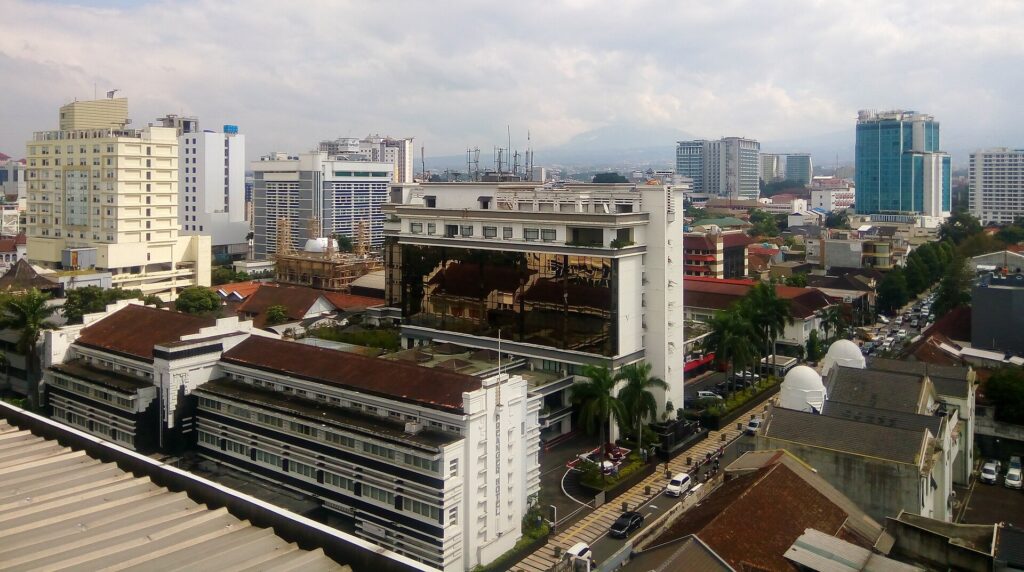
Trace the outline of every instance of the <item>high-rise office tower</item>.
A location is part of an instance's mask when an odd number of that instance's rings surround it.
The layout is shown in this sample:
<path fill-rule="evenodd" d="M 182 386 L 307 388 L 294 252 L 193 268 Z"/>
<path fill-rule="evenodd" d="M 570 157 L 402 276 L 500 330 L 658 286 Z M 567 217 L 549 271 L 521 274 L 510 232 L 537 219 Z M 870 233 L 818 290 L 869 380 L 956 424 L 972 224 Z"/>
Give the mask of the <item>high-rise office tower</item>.
<path fill-rule="evenodd" d="M 306 224 L 314 218 L 320 219 L 324 236 L 344 235 L 356 242 L 359 225 L 363 223 L 368 235 L 370 248 L 379 249 L 383 244 L 383 216 L 380 206 L 387 201 L 389 187 L 395 164 L 375 161 L 334 158 L 319 152 L 292 156 L 282 153 L 271 154 L 251 163 L 251 169 L 254 173 L 253 206 L 254 214 L 254 257 L 261 259 L 277 252 L 281 219 L 289 219 L 293 247 L 302 248 L 306 240 Z"/>
<path fill-rule="evenodd" d="M 785 154 L 785 179 L 797 182 L 804 186 L 808 185 L 813 178 L 813 167 L 811 155 L 806 153 Z"/>
<path fill-rule="evenodd" d="M 245 139 L 234 125 L 225 125 L 222 132 L 199 129 L 199 121 L 194 117 L 182 117 L 169 115 L 159 119 L 161 126 L 174 128 L 178 136 L 179 150 L 179 209 L 178 218 L 182 235 L 206 234 L 210 236 L 214 261 L 220 264 L 245 257 L 248 251 L 247 238 L 249 226 L 245 218 Z"/>
<path fill-rule="evenodd" d="M 969 166 L 969 201 L 971 214 L 978 218 L 982 223 L 1011 223 L 1018 217 L 1024 216 L 1024 149 L 995 148 L 972 153 Z"/>
<path fill-rule="evenodd" d="M 36 132 L 27 145 L 28 206 L 27 211 L 28 258 L 34 262 L 57 269 L 72 270 L 92 268 L 111 272 L 114 287 L 137 289 L 169 299 L 175 298 L 179 289 L 189 285 L 210 285 L 210 241 L 206 236 L 178 236 L 178 144 L 174 128 L 151 126 L 140 129 L 129 127 L 126 98 L 110 99 L 74 102 L 60 108 L 60 130 Z"/>
<path fill-rule="evenodd" d="M 348 137 L 322 141 L 318 145 L 318 150 L 328 156 L 353 160 L 360 160 L 392 163 L 394 170 L 392 180 L 396 182 L 407 183 L 413 182 L 414 170 L 413 164 L 414 157 L 413 138 L 395 138 L 377 135 L 369 135 L 362 139 Z"/>
<path fill-rule="evenodd" d="M 857 212 L 863 214 L 889 213 L 896 214 L 921 214 L 931 217 L 947 217 L 951 209 L 951 169 L 949 155 L 940 150 L 939 123 L 932 116 L 911 111 L 896 110 L 884 112 L 860 111 L 856 131 L 856 160 L 855 175 Z"/>
<path fill-rule="evenodd" d="M 764 182 L 769 183 L 779 180 L 783 174 L 783 159 L 781 155 L 776 154 L 760 153 L 760 177 Z"/>
<path fill-rule="evenodd" d="M 731 199 L 757 199 L 759 195 L 760 164 L 759 159 L 760 144 L 754 140 L 735 137 L 728 137 L 714 141 L 703 140 L 683 141 L 677 142 L 677 159 L 676 164 L 677 174 L 694 179 L 693 189 L 695 193 L 705 193 Z"/>

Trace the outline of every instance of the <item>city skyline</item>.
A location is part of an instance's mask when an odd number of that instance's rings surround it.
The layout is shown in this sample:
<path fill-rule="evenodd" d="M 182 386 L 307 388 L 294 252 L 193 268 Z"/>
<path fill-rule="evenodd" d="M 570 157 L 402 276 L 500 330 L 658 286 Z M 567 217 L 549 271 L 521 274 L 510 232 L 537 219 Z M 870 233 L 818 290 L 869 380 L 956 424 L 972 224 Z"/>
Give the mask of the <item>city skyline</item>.
<path fill-rule="evenodd" d="M 669 126 L 700 137 L 742 136 L 770 142 L 846 132 L 852 145 L 856 112 L 861 109 L 924 109 L 943 120 L 944 138 L 951 150 L 1021 145 L 1011 129 L 1024 115 L 1012 99 L 1016 83 L 1014 30 L 1024 21 L 1024 7 L 985 1 L 963 11 L 958 3 L 802 3 L 782 12 L 773 6 L 739 2 L 716 7 L 650 2 L 616 6 L 613 12 L 585 0 L 504 8 L 466 4 L 441 10 L 412 3 L 388 6 L 315 4 L 300 6 L 213 3 L 198 0 L 189 2 L 12 2 L 0 27 L 0 71 L 12 80 L 0 103 L 0 151 L 19 156 L 32 131 L 53 122 L 52 110 L 75 99 L 86 100 L 116 88 L 133 102 L 132 117 L 139 128 L 167 113 L 200 116 L 210 125 L 236 123 L 249 139 L 248 159 L 275 150 L 303 152 L 316 140 L 376 132 L 415 137 L 428 156 L 457 155 L 473 145 L 487 152 L 511 138 L 513 148 L 525 149 L 527 132 L 535 149 L 553 148 L 588 132 L 622 124 L 652 131 Z M 967 156 L 954 156 L 954 163 L 966 164 Z M 654 140 L 669 150 L 675 142 Z"/>

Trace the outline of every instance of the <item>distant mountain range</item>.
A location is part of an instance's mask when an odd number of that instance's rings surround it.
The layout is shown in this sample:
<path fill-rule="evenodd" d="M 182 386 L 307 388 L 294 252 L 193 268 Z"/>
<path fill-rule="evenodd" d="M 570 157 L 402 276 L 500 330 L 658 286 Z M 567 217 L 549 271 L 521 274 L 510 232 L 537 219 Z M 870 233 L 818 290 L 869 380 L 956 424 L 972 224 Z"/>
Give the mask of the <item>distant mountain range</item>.
<path fill-rule="evenodd" d="M 701 138 L 683 130 L 670 127 L 615 124 L 580 133 L 561 145 L 535 148 L 535 164 L 539 166 L 600 169 L 619 169 L 642 167 L 673 167 L 675 160 L 676 141 Z M 852 124 L 851 129 L 798 138 L 775 140 L 761 140 L 761 151 L 768 153 L 787 153 L 804 152 L 811 153 L 815 166 L 830 167 L 838 161 L 838 165 L 852 165 L 854 158 L 855 133 Z M 466 170 L 466 155 L 426 157 L 427 168 L 436 172 L 447 168 L 462 172 Z M 953 156 L 954 165 L 963 164 L 974 147 L 959 146 L 945 149 Z M 493 168 L 493 157 L 490 151 L 481 151 L 480 170 Z"/>

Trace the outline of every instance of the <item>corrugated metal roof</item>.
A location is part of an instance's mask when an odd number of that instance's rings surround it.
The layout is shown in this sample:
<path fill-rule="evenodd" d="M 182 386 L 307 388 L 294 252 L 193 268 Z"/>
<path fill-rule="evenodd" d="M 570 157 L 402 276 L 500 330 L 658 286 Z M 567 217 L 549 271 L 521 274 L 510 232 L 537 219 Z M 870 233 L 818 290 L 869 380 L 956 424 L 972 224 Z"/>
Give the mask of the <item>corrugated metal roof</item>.
<path fill-rule="evenodd" d="M 272 529 L 256 527 L 229 514 L 226 509 L 212 510 L 189 499 L 185 492 L 174 493 L 151 482 L 149 478 L 137 478 L 112 463 L 103 462 L 0 420 L 0 539 L 0 568 L 7 570 L 60 569 L 92 570 L 153 569 L 226 570 L 352 570 L 328 558 L 321 549 L 305 551 L 277 536 Z"/>

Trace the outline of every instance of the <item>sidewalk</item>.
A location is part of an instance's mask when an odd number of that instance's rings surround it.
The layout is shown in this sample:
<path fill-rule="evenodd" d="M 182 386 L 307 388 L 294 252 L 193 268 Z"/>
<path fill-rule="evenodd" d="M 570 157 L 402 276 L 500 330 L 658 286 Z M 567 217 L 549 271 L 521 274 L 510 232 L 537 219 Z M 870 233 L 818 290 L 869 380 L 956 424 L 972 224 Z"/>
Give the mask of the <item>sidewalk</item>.
<path fill-rule="evenodd" d="M 630 509 L 647 503 L 661 494 L 668 481 L 664 473 L 664 464 L 659 464 L 658 470 L 622 495 L 595 510 L 567 528 L 553 535 L 545 546 L 532 553 L 509 569 L 531 572 L 545 572 L 552 568 L 557 561 L 554 550 L 556 546 L 563 552 L 577 542 L 592 544 L 607 531 L 610 526 L 621 513 L 622 502 L 627 502 Z M 703 458 L 706 453 L 714 453 L 724 444 L 738 437 L 741 433 L 733 424 L 727 430 L 710 432 L 708 437 L 682 453 L 669 463 L 670 473 L 674 474 L 692 469 L 686 465 L 687 456 L 694 459 Z M 767 404 L 763 401 L 749 411 L 760 413 Z M 645 486 L 651 486 L 651 495 L 644 495 Z"/>

